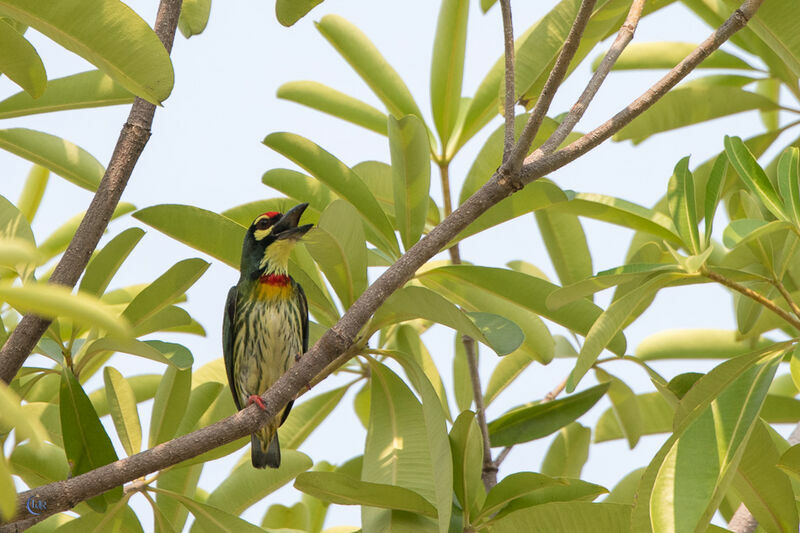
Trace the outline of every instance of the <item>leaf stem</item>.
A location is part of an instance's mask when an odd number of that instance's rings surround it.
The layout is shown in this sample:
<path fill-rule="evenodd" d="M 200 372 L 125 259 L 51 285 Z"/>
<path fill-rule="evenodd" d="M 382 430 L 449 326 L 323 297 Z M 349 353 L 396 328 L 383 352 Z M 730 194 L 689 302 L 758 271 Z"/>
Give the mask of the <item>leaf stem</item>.
<path fill-rule="evenodd" d="M 773 280 L 773 284 L 778 290 L 781 294 L 796 317 L 800 318 L 800 308 L 797 304 L 792 298 L 790 294 L 780 279 Z"/>

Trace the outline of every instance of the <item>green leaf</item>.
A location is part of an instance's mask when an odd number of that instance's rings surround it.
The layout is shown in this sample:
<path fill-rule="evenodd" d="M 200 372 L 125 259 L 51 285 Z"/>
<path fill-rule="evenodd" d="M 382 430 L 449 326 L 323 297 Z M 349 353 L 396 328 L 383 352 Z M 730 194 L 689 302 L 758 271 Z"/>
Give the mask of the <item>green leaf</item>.
<path fill-rule="evenodd" d="M 669 182 L 668 197 L 669 212 L 686 249 L 691 255 L 700 254 L 701 248 L 698 227 L 698 221 L 696 212 L 695 189 L 693 177 L 688 167 L 690 157 L 686 156 L 676 164 L 673 175 Z"/>
<path fill-rule="evenodd" d="M 471 407 L 474 397 L 466 351 L 461 334 L 455 331 L 454 339 L 453 374 L 453 385 L 456 407 L 459 412 L 467 410 Z M 500 364 L 514 356 L 505 356 L 499 363 Z M 484 398 L 485 405 L 489 405 L 487 394 Z M 475 350 L 476 360 L 479 358 L 479 350 Z"/>
<path fill-rule="evenodd" d="M 99 297 L 105 292 L 111 280 L 133 249 L 141 239 L 145 232 L 139 228 L 127 228 L 111 240 L 96 254 L 92 257 L 80 282 L 79 291 Z"/>
<path fill-rule="evenodd" d="M 141 427 L 134 393 L 130 385 L 124 378 L 121 373 L 112 367 L 104 367 L 104 376 L 105 390 L 111 416 L 121 443 L 128 456 L 138 453 L 141 449 Z"/>
<path fill-rule="evenodd" d="M 154 31 L 128 6 L 117 0 L 65 0 L 55 10 L 51 5 L 23 0 L 1 0 L 0 13 L 34 28 L 46 36 L 95 65 L 133 93 L 155 104 L 159 104 L 169 96 L 174 82 L 172 67 L 168 53 Z"/>
<path fill-rule="evenodd" d="M 5 51 L 0 58 L 0 73 L 6 74 L 10 80 L 18 85 L 34 98 L 38 98 L 44 91 L 47 84 L 47 77 L 44 65 L 35 49 L 22 34 L 4 20 L 0 19 L 0 47 Z"/>
<path fill-rule="evenodd" d="M 560 429 L 550 446 L 542 462 L 541 473 L 550 476 L 579 478 L 583 467 L 587 460 L 591 441 L 591 430 L 576 422 L 573 422 Z"/>
<path fill-rule="evenodd" d="M 207 269 L 210 264 L 203 260 L 196 258 L 179 261 L 139 293 L 123 311 L 122 316 L 135 325 L 139 324 L 159 311 L 179 299 L 197 280 Z"/>
<path fill-rule="evenodd" d="M 0 195 L 0 236 L 4 239 L 18 239 L 29 243 L 35 246 L 35 241 L 33 233 L 29 224 L 24 214 L 13 204 L 4 197 Z"/>
<path fill-rule="evenodd" d="M 508 446 L 541 438 L 554 432 L 572 422 L 589 410 L 608 391 L 609 383 L 604 383 L 568 397 L 549 402 L 515 408 L 488 424 L 492 446 Z"/>
<path fill-rule="evenodd" d="M 207 25 L 211 6 L 211 0 L 184 0 L 182 4 L 178 23 L 178 27 L 183 35 L 187 38 L 201 34 L 205 29 Z"/>
<path fill-rule="evenodd" d="M 624 50 L 615 63 L 612 70 L 668 69 L 673 68 L 698 47 L 696 43 L 662 41 L 660 42 L 630 43 Z M 752 66 L 738 57 L 722 50 L 715 50 L 696 68 L 713 68 L 753 70 Z M 592 63 L 592 71 L 596 70 L 605 55 L 600 55 Z"/>
<path fill-rule="evenodd" d="M 496 297 L 507 301 L 577 332 L 586 335 L 593 323 L 601 314 L 601 309 L 588 301 L 580 300 L 555 310 L 549 309 L 545 303 L 549 295 L 559 287 L 544 280 L 523 273 L 505 269 L 464 265 L 454 265 L 432 269 L 417 275 L 417 279 L 427 286 L 436 287 L 438 291 L 447 291 L 448 296 L 484 291 L 492 293 Z M 625 350 L 624 338 L 621 334 L 614 337 L 608 348 L 615 353 L 623 354 Z"/>
<path fill-rule="evenodd" d="M 336 15 L 325 15 L 316 25 L 318 30 L 350 65 L 384 104 L 392 115 L 399 117 L 411 114 L 418 116 L 422 121 L 422 115 L 407 87 L 397 72 L 393 69 L 369 39 L 355 26 L 345 19 Z"/>
<path fill-rule="evenodd" d="M 90 154 L 81 148 L 61 138 L 42 132 L 22 128 L 0 129 L 0 148 L 48 169 L 78 186 L 93 192 L 97 189 L 105 171 L 104 167 Z M 0 13 L 3 5 L 0 1 Z"/>
<path fill-rule="evenodd" d="M 93 70 L 47 81 L 47 88 L 41 96 L 35 98 L 25 92 L 20 92 L 0 101 L 0 119 L 4 119 L 49 112 L 99 107 L 132 103 L 135 96 L 100 70 Z"/>
<path fill-rule="evenodd" d="M 669 283 L 683 277 L 681 274 L 657 274 L 638 287 L 612 303 L 609 307 L 593 324 L 586 337 L 577 359 L 575 366 L 568 377 L 566 389 L 569 392 L 573 391 L 581 379 L 592 366 L 600 354 L 609 344 L 614 337 L 620 333 L 627 323 L 628 319 L 641 303 L 652 297 L 656 292 Z"/>
<path fill-rule="evenodd" d="M 591 276 L 593 271 L 591 255 L 583 228 L 578 217 L 572 214 L 562 212 L 557 209 L 549 208 L 535 211 L 535 218 L 550 259 L 562 285 L 566 286 Z"/>
<path fill-rule="evenodd" d="M 456 123 L 461 97 L 469 8 L 469 2 L 460 0 L 444 0 L 441 5 L 439 12 L 431 65 L 431 86 L 430 90 L 433 118 L 442 146 L 446 146 Z"/>
<path fill-rule="evenodd" d="M 276 16 L 279 22 L 286 27 L 291 26 L 307 14 L 312 9 L 324 0 L 276 0 Z"/>
<path fill-rule="evenodd" d="M 780 454 L 764 422 L 760 420 L 756 422 L 741 459 L 732 486 L 753 516 L 765 530 L 788 533 L 798 531 L 798 514 L 794 499 L 792 485 L 787 475 L 776 466 L 780 458 Z"/>
<path fill-rule="evenodd" d="M 29 486 L 38 486 L 66 479 L 69 474 L 69 467 L 64 450 L 56 445 L 45 443 L 37 450 L 35 446 L 25 443 L 15 447 L 8 459 L 14 473 L 18 476 Z M 58 410 L 54 407 L 53 412 Z"/>
<path fill-rule="evenodd" d="M 208 504 L 202 503 L 192 498 L 170 491 L 162 489 L 152 488 L 151 490 L 159 495 L 178 501 L 195 517 L 195 522 L 205 533 L 263 533 L 264 530 L 244 520 L 233 514 Z"/>
<path fill-rule="evenodd" d="M 17 203 L 18 208 L 28 222 L 32 222 L 39 207 L 49 180 L 49 170 L 38 165 L 33 165 L 28 175 L 22 192 Z"/>
<path fill-rule="evenodd" d="M 779 104 L 766 97 L 735 87 L 693 84 L 682 86 L 672 90 L 627 126 L 614 135 L 613 139 L 618 142 L 630 140 L 637 145 L 654 134 L 750 110 L 776 110 Z"/>
<path fill-rule="evenodd" d="M 646 232 L 676 244 L 680 244 L 681 240 L 670 218 L 664 214 L 621 199 L 594 193 L 568 193 L 569 201 L 559 204 L 557 209 L 561 209 L 567 212 L 622 226 L 638 231 Z"/>
<path fill-rule="evenodd" d="M 25 266 L 35 266 L 44 262 L 42 255 L 37 250 L 34 246 L 27 241 L 20 239 L 5 239 L 0 240 L 0 264 L 20 272 L 25 272 Z"/>
<path fill-rule="evenodd" d="M 327 417 L 340 402 L 344 395 L 349 389 L 349 385 L 322 393 L 294 406 L 286 420 L 279 429 L 279 434 L 282 450 L 296 450 L 308 437 Z"/>
<path fill-rule="evenodd" d="M 263 141 L 265 145 L 296 163 L 352 205 L 361 215 L 363 220 L 373 231 L 378 241 L 376 245 L 386 253 L 394 257 L 399 256 L 399 250 L 394 232 L 388 219 L 375 198 L 357 174 L 334 156 L 312 142 L 298 135 L 289 133 L 274 133 L 267 136 Z M 324 20 L 333 16 L 329 15 Z"/>
<path fill-rule="evenodd" d="M 489 491 L 480 513 L 474 520 L 480 521 L 490 517 L 501 510 L 508 504 L 514 500 L 545 488 L 557 486 L 566 486 L 567 484 L 564 480 L 556 479 L 542 474 L 531 472 L 519 472 L 508 475 Z"/>
<path fill-rule="evenodd" d="M 308 472 L 298 475 L 294 485 L 296 489 L 326 501 L 343 505 L 359 505 L 412 512 L 435 518 L 437 517 L 436 509 L 424 498 L 412 490 L 399 486 L 361 481 L 350 476 L 335 472 Z"/>
<path fill-rule="evenodd" d="M 170 468 L 160 473 L 157 482 L 157 488 L 186 496 L 195 494 L 199 477 L 203 468 L 203 464 L 198 464 L 183 468 Z M 157 506 L 168 522 L 178 531 L 183 531 L 188 514 L 188 509 L 175 500 L 157 492 L 156 497 Z"/>
<path fill-rule="evenodd" d="M 796 80 L 800 75 L 800 38 L 795 31 L 791 21 L 800 16 L 800 6 L 790 1 L 781 1 L 768 6 L 763 10 L 759 10 L 748 25 L 748 29 L 752 30 L 764 43 L 771 50 L 785 63 L 787 69 L 791 71 Z M 731 1 L 725 4 L 733 5 Z"/>
<path fill-rule="evenodd" d="M 800 443 L 792 446 L 782 454 L 776 465 L 783 470 L 794 477 L 796 480 L 800 478 Z"/>
<path fill-rule="evenodd" d="M 710 246 L 714 218 L 717 207 L 722 197 L 727 171 L 727 158 L 720 154 L 715 160 L 706 185 L 705 204 L 704 216 L 705 224 L 705 231 L 704 238 L 705 246 Z"/>
<path fill-rule="evenodd" d="M 655 392 L 635 396 L 641 416 L 642 424 L 640 431 L 640 435 L 650 435 L 671 432 L 674 415 L 674 409 L 661 393 Z M 594 439 L 596 443 L 625 438 L 613 408 L 608 408 L 599 418 L 595 427 L 595 435 Z"/>
<path fill-rule="evenodd" d="M 741 339 L 735 331 L 707 329 L 686 329 L 684 330 L 670 330 L 656 333 L 644 339 L 635 349 L 635 356 L 644 361 L 648 361 L 664 359 L 714 359 L 731 358 L 748 353 L 755 349 L 761 349 L 773 344 L 772 340 L 762 337 L 758 339 Z"/>
<path fill-rule="evenodd" d="M 118 460 L 118 456 L 89 399 L 71 370 L 66 368 L 62 369 L 59 397 L 59 411 L 65 452 L 71 464 L 71 476 L 77 476 Z M 89 505 L 98 512 L 103 512 L 108 504 L 119 500 L 123 494 L 122 487 L 120 486 L 88 500 Z"/>
<path fill-rule="evenodd" d="M 399 230 L 404 248 L 407 250 L 418 241 L 424 229 L 427 215 L 430 184 L 430 155 L 426 129 L 424 123 L 415 116 L 409 115 L 399 120 L 389 116 L 388 123 L 388 132 L 392 165 L 392 177 L 396 225 Z"/>
<path fill-rule="evenodd" d="M 279 504 L 270 505 L 261 522 L 261 527 L 269 529 L 277 529 L 281 528 L 298 530 L 305 532 L 310 530 L 310 512 L 308 507 L 305 503 L 301 501 L 289 507 Z M 306 494 L 304 497 L 309 498 Z"/>
<path fill-rule="evenodd" d="M 258 470 L 253 468 L 249 460 L 236 467 L 217 487 L 209 496 L 206 503 L 219 509 L 224 509 L 231 514 L 239 515 L 252 506 L 291 481 L 300 474 L 308 470 L 313 464 L 311 459 L 303 453 L 293 450 L 282 450 L 281 465 L 280 469 Z M 193 530 L 197 529 L 196 525 Z"/>
<path fill-rule="evenodd" d="M 367 286 L 367 250 L 363 231 L 358 214 L 351 204 L 341 200 L 336 200 L 322 213 L 318 225 L 306 234 L 304 241 L 305 247 L 320 267 L 346 309 L 363 293 Z"/>
<path fill-rule="evenodd" d="M 179 370 L 172 366 L 168 366 L 156 393 L 152 409 L 149 433 L 148 447 L 151 448 L 172 438 L 175 434 L 183 417 L 189 398 L 191 388 L 192 374 L 190 369 L 184 370 Z"/>
<path fill-rule="evenodd" d="M 36 450 L 40 449 L 43 442 L 48 437 L 45 429 L 37 418 L 31 418 L 25 410 L 20 404 L 21 400 L 17 393 L 11 389 L 3 382 L 0 386 L 0 433 L 5 434 L 9 433 L 13 428 L 16 433 L 16 441 L 21 442 L 30 438 L 30 443 Z"/>
<path fill-rule="evenodd" d="M 778 78 L 768 78 L 757 81 L 755 87 L 755 92 L 778 103 L 779 103 L 781 83 Z M 765 111 L 760 112 L 760 118 L 767 131 L 775 131 L 779 129 L 779 110 Z"/>
<path fill-rule="evenodd" d="M 85 217 L 85 211 L 72 217 L 60 226 L 43 242 L 39 246 L 39 251 L 47 261 L 66 250 L 71 241 L 74 237 L 80 224 Z M 136 209 L 135 206 L 126 202 L 120 202 L 116 207 L 112 215 L 112 220 L 124 215 Z"/>
<path fill-rule="evenodd" d="M 481 433 L 472 411 L 464 411 L 458 417 L 453 424 L 449 437 L 452 452 L 453 470 L 453 483 L 454 491 L 463 511 L 465 523 L 472 523 L 476 518 L 484 504 L 486 492 L 481 479 L 483 462 L 483 443 Z"/>
<path fill-rule="evenodd" d="M 79 323 L 105 330 L 109 335 L 114 337 L 125 338 L 131 336 L 131 330 L 127 321 L 121 317 L 109 306 L 95 298 L 85 294 L 72 294 L 69 288 L 57 285 L 43 283 L 41 284 L 29 284 L 19 287 L 0 287 L 0 299 L 16 309 L 52 318 L 65 317 Z"/>
<path fill-rule="evenodd" d="M 787 213 L 791 213 L 791 217 L 795 224 L 800 224 L 800 148 L 796 147 L 789 147 L 783 153 L 778 161 L 777 170 L 777 176 L 780 193 L 783 199 L 783 204 Z"/>
<path fill-rule="evenodd" d="M 595 373 L 599 382 L 609 382 L 608 396 L 612 404 L 612 409 L 623 432 L 628 443 L 630 449 L 633 449 L 637 444 L 642 433 L 643 421 L 636 395 L 630 387 L 617 377 L 610 374 L 599 368 L 595 368 Z"/>
<path fill-rule="evenodd" d="M 631 531 L 629 523 L 631 512 L 630 506 L 617 504 L 582 502 L 553 502 L 529 507 L 507 515 L 497 520 L 493 523 L 491 531 L 495 533 L 516 533 L 522 531 L 529 533 L 571 533 L 579 531 L 601 531 L 611 533 L 623 533 Z"/>
<path fill-rule="evenodd" d="M 779 220 L 788 220 L 780 198 L 774 189 L 768 177 L 751 152 L 740 138 L 726 136 L 724 141 L 726 153 L 730 162 L 737 172 L 748 189 L 754 193 L 768 210 Z"/>
<path fill-rule="evenodd" d="M 387 135 L 387 118 L 386 114 L 364 102 L 320 83 L 312 81 L 296 81 L 283 84 L 278 89 L 276 97 L 295 102 L 352 123 L 383 135 Z"/>
<path fill-rule="evenodd" d="M 386 325 L 416 318 L 422 318 L 442 324 L 468 335 L 492 348 L 499 355 L 504 355 L 513 351 L 519 346 L 522 335 L 516 325 L 498 316 L 495 321 L 503 327 L 483 329 L 478 319 L 482 316 L 471 317 L 445 299 L 434 292 L 423 287 L 407 286 L 393 293 L 385 302 L 374 316 L 372 327 L 378 329 Z"/>
<path fill-rule="evenodd" d="M 134 213 L 133 217 L 177 240 L 211 256 L 234 268 L 239 268 L 241 253 L 241 245 L 246 231 L 245 227 L 222 215 L 192 206 L 169 204 L 164 204 L 144 208 Z M 253 211 L 248 224 L 259 214 Z"/>

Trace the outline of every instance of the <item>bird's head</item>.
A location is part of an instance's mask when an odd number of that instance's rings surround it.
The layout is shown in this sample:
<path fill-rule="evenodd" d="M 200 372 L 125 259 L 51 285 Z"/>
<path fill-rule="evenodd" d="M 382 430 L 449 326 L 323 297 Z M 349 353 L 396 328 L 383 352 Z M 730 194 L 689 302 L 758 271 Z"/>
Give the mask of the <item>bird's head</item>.
<path fill-rule="evenodd" d="M 299 219 L 309 204 L 303 203 L 294 207 L 284 214 L 270 211 L 259 215 L 250 226 L 244 239 L 241 264 L 241 271 L 243 275 L 248 274 L 254 278 L 264 274 L 283 274 L 287 272 L 289 255 L 296 243 L 306 232 L 312 228 L 313 224 L 298 226 Z"/>

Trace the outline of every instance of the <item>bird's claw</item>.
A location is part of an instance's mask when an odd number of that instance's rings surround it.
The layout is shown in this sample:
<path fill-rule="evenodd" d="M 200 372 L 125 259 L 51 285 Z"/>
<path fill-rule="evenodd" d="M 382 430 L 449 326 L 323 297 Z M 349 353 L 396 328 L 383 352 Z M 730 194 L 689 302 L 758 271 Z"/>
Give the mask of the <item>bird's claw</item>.
<path fill-rule="evenodd" d="M 247 405 L 249 405 L 255 403 L 262 410 L 266 410 L 266 407 L 264 402 L 262 398 L 258 395 L 250 395 L 247 401 Z"/>

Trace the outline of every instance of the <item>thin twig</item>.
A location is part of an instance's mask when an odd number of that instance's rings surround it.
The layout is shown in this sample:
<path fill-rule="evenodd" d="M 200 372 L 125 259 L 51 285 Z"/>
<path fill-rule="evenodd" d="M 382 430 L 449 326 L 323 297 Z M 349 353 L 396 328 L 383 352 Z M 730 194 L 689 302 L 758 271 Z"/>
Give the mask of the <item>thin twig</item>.
<path fill-rule="evenodd" d="M 251 406 L 223 420 L 145 451 L 66 480 L 55 482 L 17 494 L 17 516 L 25 517 L 27 498 L 36 497 L 47 501 L 47 510 L 42 517 L 74 507 L 80 502 L 137 478 L 194 457 L 252 433 L 273 418 L 324 368 L 352 345 L 361 329 L 380 306 L 391 294 L 406 283 L 422 265 L 437 253 L 460 232 L 487 210 L 529 182 L 570 162 L 612 135 L 664 94 L 663 81 L 624 111 L 622 119 L 601 128 L 600 133 L 584 137 L 564 149 L 542 157 L 524 168 L 524 176 L 497 172 L 490 180 L 388 268 L 353 304 L 335 325 L 325 332 L 310 350 L 261 396 L 267 409 Z M 741 7 L 715 32 L 711 41 L 707 40 L 669 75 L 667 83 L 676 83 L 686 74 L 685 69 L 692 68 L 734 33 L 744 26 L 763 0 L 745 0 Z M 14 523 L 0 527 L 0 531 L 20 531 Z"/>
<path fill-rule="evenodd" d="M 515 103 L 516 99 L 515 90 L 515 53 L 513 27 L 510 0 L 500 0 L 504 39 L 505 77 L 505 92 L 504 113 L 505 125 L 504 138 L 503 163 L 505 163 L 510 155 L 514 145 L 515 139 Z"/>
<path fill-rule="evenodd" d="M 128 118 L 122 129 L 109 164 L 94 196 L 73 238 L 48 281 L 71 288 L 75 286 L 105 230 L 125 188 L 133 170 L 151 134 L 150 130 L 156 106 L 137 97 L 132 105 Z M 0 378 L 7 383 L 11 382 L 50 324 L 52 320 L 29 314 L 24 316 L 0 350 Z M 181 0 L 161 0 L 157 14 L 154 29 L 167 51 L 171 51 L 181 7 Z"/>
<path fill-rule="evenodd" d="M 700 271 L 702 275 L 727 287 L 755 301 L 779 316 L 795 328 L 800 330 L 800 320 L 789 313 L 782 309 L 774 302 L 763 295 L 728 278 L 706 268 L 702 267 Z"/>
<path fill-rule="evenodd" d="M 619 57 L 633 37 L 644 7 L 645 0 L 634 0 L 625 21 L 621 27 L 615 40 L 577 101 L 553 133 L 542 146 L 538 148 L 543 154 L 548 154 L 556 150 L 578 123 Z"/>
<path fill-rule="evenodd" d="M 497 484 L 497 467 L 491 457 L 491 446 L 485 414 L 485 409 L 483 401 L 483 396 L 478 369 L 475 341 L 470 337 L 465 335 L 461 337 L 466 352 L 472 385 L 478 423 L 481 433 L 483 444 L 483 457 L 482 480 L 487 491 Z"/>
<path fill-rule="evenodd" d="M 505 446 L 498 455 L 494 462 L 496 467 L 500 468 L 499 467 L 509 454 L 513 447 L 514 446 Z"/>
<path fill-rule="evenodd" d="M 452 200 L 451 189 L 449 181 L 449 162 L 440 162 L 439 164 L 441 185 L 443 198 L 443 205 L 445 217 L 449 217 L 452 212 Z M 460 250 L 457 244 L 448 249 L 453 264 L 461 264 L 460 254 Z"/>
<path fill-rule="evenodd" d="M 500 169 L 506 173 L 516 174 L 521 166 L 525 157 L 536 135 L 557 91 L 578 48 L 584 30 L 588 22 L 595 4 L 595 0 L 583 0 L 575 19 L 562 48 L 537 100 L 517 143 L 508 159 Z"/>
<path fill-rule="evenodd" d="M 781 294 L 794 314 L 800 319 L 800 308 L 797 304 L 793 299 L 788 291 L 784 285 L 780 280 L 776 280 L 773 284 L 778 290 Z"/>

